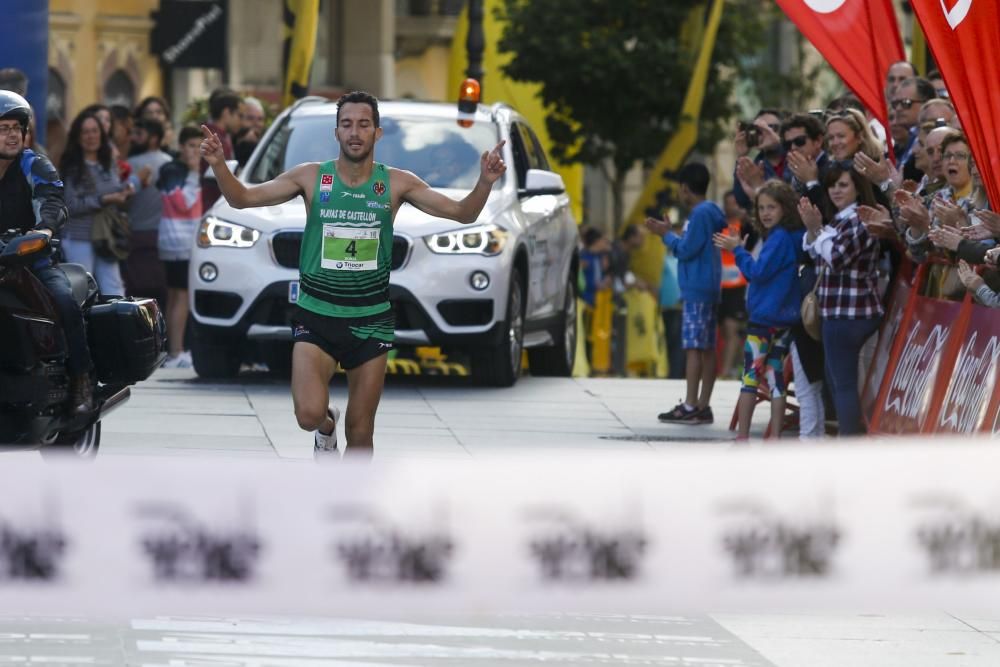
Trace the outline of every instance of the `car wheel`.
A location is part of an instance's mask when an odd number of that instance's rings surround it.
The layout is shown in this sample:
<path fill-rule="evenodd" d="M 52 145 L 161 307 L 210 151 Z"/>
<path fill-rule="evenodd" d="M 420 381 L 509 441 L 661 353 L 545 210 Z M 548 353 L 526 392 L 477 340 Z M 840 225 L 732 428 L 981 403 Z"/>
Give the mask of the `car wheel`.
<path fill-rule="evenodd" d="M 489 386 L 506 387 L 513 386 L 520 374 L 522 359 L 525 305 L 524 301 L 523 280 L 519 272 L 515 271 L 512 275 L 504 324 L 504 338 L 498 345 L 482 350 L 472 351 L 472 375 L 479 383 Z"/>
<path fill-rule="evenodd" d="M 562 320 L 553 334 L 554 345 L 550 346 L 528 349 L 529 369 L 532 375 L 539 376 L 548 376 L 567 377 L 572 375 L 576 355 L 577 333 L 577 296 L 574 284 L 568 284 L 565 293 Z"/>
<path fill-rule="evenodd" d="M 85 430 L 58 435 L 53 442 L 42 447 L 40 452 L 44 459 L 64 460 L 68 458 L 86 460 L 91 460 L 96 457 L 99 449 L 101 437 L 101 422 L 97 421 Z"/>
<path fill-rule="evenodd" d="M 233 341 L 216 337 L 196 329 L 194 333 L 192 344 L 192 358 L 194 369 L 200 377 L 208 379 L 222 379 L 233 378 L 238 374 L 241 362 L 240 346 Z"/>

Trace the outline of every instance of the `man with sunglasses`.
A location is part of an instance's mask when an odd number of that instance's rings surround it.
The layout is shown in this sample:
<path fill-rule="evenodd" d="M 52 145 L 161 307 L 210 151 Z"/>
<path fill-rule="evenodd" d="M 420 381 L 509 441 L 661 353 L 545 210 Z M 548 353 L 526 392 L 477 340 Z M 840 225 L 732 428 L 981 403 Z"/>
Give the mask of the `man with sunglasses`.
<path fill-rule="evenodd" d="M 794 114 L 784 121 L 781 127 L 782 145 L 786 158 L 786 179 L 801 195 L 808 196 L 815 205 L 820 206 L 824 196 L 824 189 L 819 187 L 831 159 L 824 150 L 824 135 L 823 126 L 817 118 L 810 114 Z"/>
<path fill-rule="evenodd" d="M 924 78 L 913 77 L 904 80 L 895 87 L 890 98 L 890 127 L 896 164 L 901 165 L 904 178 L 919 181 L 923 175 L 913 164 L 913 154 L 916 148 L 917 140 L 919 115 L 924 103 L 936 96 L 936 92 L 932 84 Z"/>

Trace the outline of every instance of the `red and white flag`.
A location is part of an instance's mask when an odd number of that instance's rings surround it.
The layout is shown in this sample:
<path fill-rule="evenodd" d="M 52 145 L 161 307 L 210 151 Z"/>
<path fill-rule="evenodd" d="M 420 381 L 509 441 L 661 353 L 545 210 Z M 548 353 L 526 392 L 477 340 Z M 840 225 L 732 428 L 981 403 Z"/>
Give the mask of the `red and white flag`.
<path fill-rule="evenodd" d="M 1000 9 L 996 0 L 911 0 L 911 4 L 922 27 L 928 44 L 937 63 L 970 144 L 993 210 L 1000 210 L 1000 93 Z"/>
<path fill-rule="evenodd" d="M 903 45 L 891 0 L 775 0 L 785 13 L 870 111 L 885 127 L 889 127 L 884 87 L 889 65 L 905 59 Z"/>

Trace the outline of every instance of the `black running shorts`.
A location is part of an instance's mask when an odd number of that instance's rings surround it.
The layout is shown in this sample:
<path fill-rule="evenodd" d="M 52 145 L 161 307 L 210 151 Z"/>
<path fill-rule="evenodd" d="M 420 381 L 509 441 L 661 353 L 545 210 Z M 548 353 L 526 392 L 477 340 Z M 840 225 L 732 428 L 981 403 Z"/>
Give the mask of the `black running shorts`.
<path fill-rule="evenodd" d="M 355 368 L 393 349 L 394 341 L 394 314 L 392 310 L 372 316 L 357 318 L 339 318 L 320 315 L 297 306 L 292 317 L 294 341 L 310 343 L 318 346 L 336 361 L 346 370 Z"/>

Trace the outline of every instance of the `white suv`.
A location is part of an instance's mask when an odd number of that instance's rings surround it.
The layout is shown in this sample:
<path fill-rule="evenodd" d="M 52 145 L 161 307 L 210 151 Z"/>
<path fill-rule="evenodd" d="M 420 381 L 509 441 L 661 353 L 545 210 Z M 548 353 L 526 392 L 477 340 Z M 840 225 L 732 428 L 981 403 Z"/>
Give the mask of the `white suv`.
<path fill-rule="evenodd" d="M 577 229 L 561 177 L 552 171 L 535 135 L 523 118 L 507 105 L 480 106 L 474 114 L 460 114 L 453 104 L 384 101 L 379 104 L 383 138 L 375 145 L 375 160 L 411 171 L 448 196 L 461 197 L 477 183 L 480 155 L 504 138 L 508 173 L 496 184 L 476 224 L 464 225 L 428 215 L 407 204 L 401 207 L 395 220 L 390 295 L 395 310 L 397 346 L 434 346 L 469 360 L 473 376 L 488 385 L 510 386 L 520 374 L 522 349 L 527 349 L 532 374 L 570 376 L 575 355 L 576 335 Z M 203 218 L 191 259 L 190 290 L 194 326 L 193 355 L 195 370 L 203 377 L 235 376 L 242 362 L 259 357 L 280 374 L 290 366 L 291 331 L 289 319 L 298 291 L 299 250 L 306 214 L 301 197 L 281 206 L 235 210 L 221 198 Z M 249 185 L 268 180 L 294 165 L 337 157 L 336 105 L 325 98 L 306 98 L 278 116 L 239 177 Z"/>

